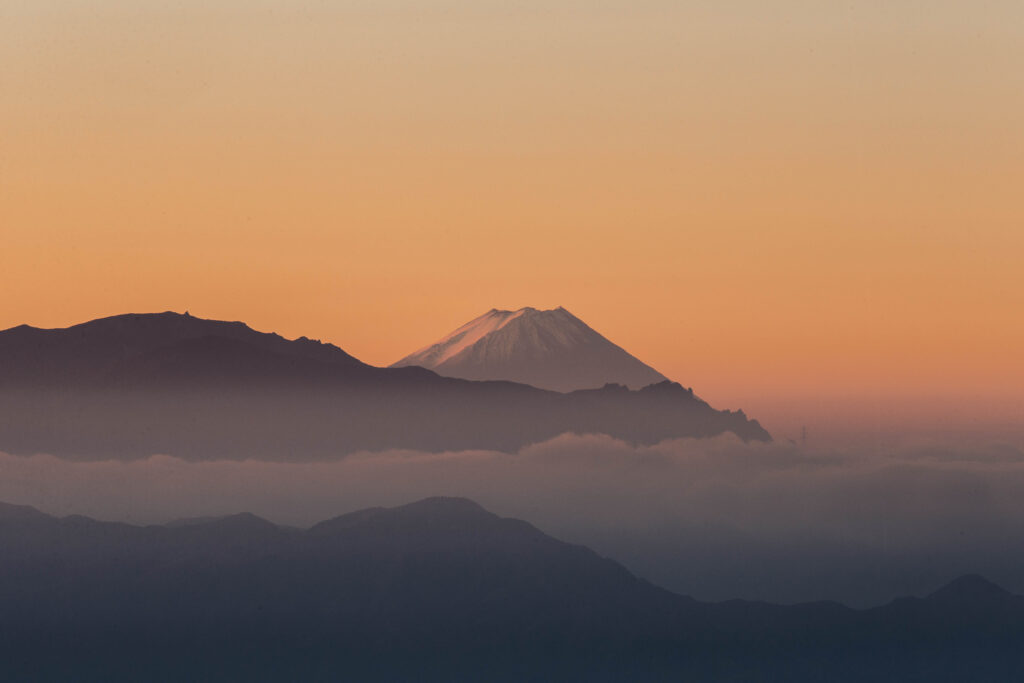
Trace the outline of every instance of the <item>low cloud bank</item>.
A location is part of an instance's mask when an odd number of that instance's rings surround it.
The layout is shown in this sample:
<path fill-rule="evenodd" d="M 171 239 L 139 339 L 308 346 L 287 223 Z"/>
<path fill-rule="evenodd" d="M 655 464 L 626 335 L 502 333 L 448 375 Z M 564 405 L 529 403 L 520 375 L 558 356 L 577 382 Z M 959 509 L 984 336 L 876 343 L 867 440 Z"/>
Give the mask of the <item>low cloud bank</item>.
<path fill-rule="evenodd" d="M 25 457 L 0 454 L 0 501 L 33 505 L 53 515 L 75 514 L 138 523 L 161 523 L 175 518 L 251 511 L 278 523 L 302 526 L 363 507 L 396 505 L 433 495 L 466 496 L 501 515 L 520 517 L 563 540 L 586 544 L 661 585 L 705 599 L 750 598 L 789 602 L 813 599 L 836 599 L 855 604 L 877 603 L 900 594 L 922 594 L 961 573 L 980 572 L 1016 591 L 1024 590 L 1024 450 L 1010 445 L 951 446 L 928 442 L 887 451 L 809 450 L 782 444 L 745 444 L 729 435 L 709 440 L 677 440 L 639 449 L 607 437 L 566 435 L 510 455 L 484 451 L 432 454 L 402 451 L 355 455 L 330 463 L 283 463 L 248 461 L 187 462 L 162 455 L 135 462 L 72 462 L 45 455 Z"/>

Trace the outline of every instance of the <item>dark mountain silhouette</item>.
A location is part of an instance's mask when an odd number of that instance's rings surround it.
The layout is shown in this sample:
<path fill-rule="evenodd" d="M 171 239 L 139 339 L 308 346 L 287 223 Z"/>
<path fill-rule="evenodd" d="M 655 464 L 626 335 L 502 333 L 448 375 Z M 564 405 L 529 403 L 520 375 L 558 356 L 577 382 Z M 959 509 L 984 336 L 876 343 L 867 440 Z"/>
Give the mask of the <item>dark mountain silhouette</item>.
<path fill-rule="evenodd" d="M 316 367 L 311 361 L 348 368 L 352 372 L 368 367 L 337 347 L 304 338 L 290 341 L 274 334 L 256 332 L 241 322 L 225 322 L 166 312 L 157 314 L 129 314 L 95 320 L 64 329 L 39 329 L 24 325 L 0 332 L 0 381 L 5 386 L 26 385 L 33 388 L 46 383 L 62 387 L 85 384 L 108 385 L 115 380 L 130 381 L 144 379 L 147 373 L 156 373 L 161 369 L 171 372 L 187 365 L 198 370 L 211 370 L 226 361 L 232 361 L 223 376 L 244 370 L 247 374 L 260 371 L 273 372 L 288 366 L 287 359 L 300 368 Z M 275 357 L 278 362 L 263 366 L 257 361 Z"/>
<path fill-rule="evenodd" d="M 488 680 L 1017 681 L 1024 665 L 1024 601 L 977 577 L 962 577 L 924 599 L 904 598 L 879 608 L 857 611 L 832 602 L 783 606 L 752 602 L 701 603 L 657 588 L 587 549 L 557 541 L 523 521 L 498 517 L 466 499 L 433 498 L 393 509 L 373 508 L 329 520 L 304 531 L 281 528 L 248 514 L 173 525 L 144 527 L 96 521 L 78 516 L 57 518 L 16 506 L 0 506 L 0 660 L 8 680 Z"/>
<path fill-rule="evenodd" d="M 422 366 L 446 376 L 474 380 L 508 380 L 556 391 L 569 391 L 598 388 L 610 384 L 619 384 L 635 389 L 667 381 L 665 377 L 595 331 L 564 308 L 542 310 L 526 307 L 515 311 L 494 309 L 462 326 L 439 341 L 398 361 L 391 367 Z"/>
<path fill-rule="evenodd" d="M 680 385 L 664 382 L 634 392 L 613 384 L 602 389 L 562 394 L 510 382 L 473 382 L 443 377 L 419 367 L 381 368 L 366 365 L 336 347 L 307 339 L 290 340 L 252 330 L 243 324 L 208 320 L 172 313 L 120 315 L 64 329 L 44 330 L 23 326 L 0 332 L 0 450 L 17 453 L 45 452 L 70 457 L 143 457 L 159 452 L 191 459 L 226 458 L 314 459 L 335 457 L 355 451 L 400 448 L 434 451 L 481 448 L 509 451 L 568 432 L 605 434 L 641 444 L 677 437 L 704 437 L 731 431 L 744 439 L 771 439 L 762 427 L 740 412 L 716 411 Z"/>
<path fill-rule="evenodd" d="M 928 599 L 934 602 L 950 605 L 968 605 L 973 606 L 989 604 L 1005 604 L 1011 596 L 1009 592 L 981 576 L 975 575 L 966 575 L 955 580 L 931 594 Z"/>

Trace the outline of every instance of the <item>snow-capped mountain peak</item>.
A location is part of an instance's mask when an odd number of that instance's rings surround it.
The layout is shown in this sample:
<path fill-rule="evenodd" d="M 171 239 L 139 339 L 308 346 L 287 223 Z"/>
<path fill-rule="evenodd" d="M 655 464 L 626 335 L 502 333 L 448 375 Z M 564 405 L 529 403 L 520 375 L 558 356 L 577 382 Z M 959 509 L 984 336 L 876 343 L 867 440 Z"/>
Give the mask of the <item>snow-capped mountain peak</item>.
<path fill-rule="evenodd" d="M 434 370 L 440 374 L 474 380 L 496 379 L 516 381 L 561 391 L 600 387 L 608 383 L 624 384 L 634 389 L 667 379 L 599 334 L 563 307 L 547 310 L 526 307 L 516 310 L 493 309 L 460 327 L 440 340 L 398 361 L 394 366 L 418 365 Z"/>
<path fill-rule="evenodd" d="M 487 335 L 499 330 L 511 321 L 527 312 L 536 310 L 531 308 L 523 308 L 516 311 L 494 309 L 460 327 L 437 342 L 413 353 L 406 360 L 415 358 L 422 362 L 412 363 L 399 362 L 403 365 L 421 365 L 425 367 L 432 367 L 443 363 L 471 346 Z"/>

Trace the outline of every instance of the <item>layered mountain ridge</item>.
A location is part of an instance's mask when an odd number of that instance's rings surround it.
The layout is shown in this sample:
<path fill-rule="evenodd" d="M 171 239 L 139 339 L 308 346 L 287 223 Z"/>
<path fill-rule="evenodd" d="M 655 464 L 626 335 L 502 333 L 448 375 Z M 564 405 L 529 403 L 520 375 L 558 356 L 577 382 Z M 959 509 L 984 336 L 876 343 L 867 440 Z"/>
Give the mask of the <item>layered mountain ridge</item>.
<path fill-rule="evenodd" d="M 213 677 L 223 680 L 544 680 L 595 681 L 673 680 L 814 681 L 1016 681 L 1024 667 L 1024 600 L 977 576 L 962 576 L 924 598 L 901 598 L 880 607 L 857 611 L 833 602 L 783 606 L 751 601 L 702 602 L 658 588 L 588 548 L 559 541 L 525 521 L 501 517 L 464 498 L 430 498 L 397 507 L 365 509 L 330 519 L 305 530 L 284 528 L 247 513 L 180 524 L 139 526 L 74 516 L 57 518 L 27 507 L 0 505 L 0 605 L 5 606 L 0 645 L 5 677 L 15 680 L 176 680 Z"/>
<path fill-rule="evenodd" d="M 295 460 L 333 458 L 357 451 L 378 451 L 398 448 L 431 451 L 486 449 L 510 452 L 564 433 L 601 433 L 635 443 L 654 443 L 668 438 L 707 437 L 731 431 L 743 439 L 769 440 L 766 430 L 740 412 L 715 410 L 680 385 L 664 382 L 634 392 L 618 385 L 563 394 L 512 382 L 476 382 L 444 377 L 421 367 L 381 368 L 367 365 L 337 347 L 308 339 L 289 340 L 235 323 L 169 313 L 120 315 L 62 329 L 46 330 L 22 326 L 0 332 L 0 452 L 44 453 L 79 458 L 135 458 L 160 453 L 191 459 L 250 458 Z"/>

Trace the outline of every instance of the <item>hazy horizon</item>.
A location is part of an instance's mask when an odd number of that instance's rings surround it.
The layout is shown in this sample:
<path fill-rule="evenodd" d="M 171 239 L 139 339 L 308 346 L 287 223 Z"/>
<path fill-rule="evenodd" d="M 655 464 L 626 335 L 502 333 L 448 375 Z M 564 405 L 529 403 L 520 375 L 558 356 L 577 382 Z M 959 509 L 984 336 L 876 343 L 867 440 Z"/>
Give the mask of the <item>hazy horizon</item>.
<path fill-rule="evenodd" d="M 439 453 L 396 451 L 357 454 L 329 462 L 217 460 L 198 463 L 160 455 L 129 462 L 75 462 L 44 455 L 0 457 L 0 501 L 31 505 L 56 516 L 82 514 L 105 520 L 149 524 L 184 518 L 251 512 L 277 523 L 302 527 L 363 508 L 404 504 L 430 496 L 468 497 L 499 515 L 522 518 L 563 540 L 589 546 L 664 587 L 704 599 L 742 598 L 789 602 L 829 599 L 856 605 L 880 604 L 899 595 L 922 595 L 963 573 L 981 573 L 1017 592 L 1024 592 L 1024 554 L 1014 541 L 1024 530 L 1024 508 L 1017 493 L 1024 480 L 1024 448 L 997 442 L 952 445 L 942 440 L 867 450 L 856 448 L 801 448 L 787 443 L 745 444 L 733 436 L 667 441 L 651 447 L 635 447 L 605 436 L 564 436 L 510 454 L 482 451 Z"/>
<path fill-rule="evenodd" d="M 670 380 L 694 388 L 695 392 L 718 409 L 743 410 L 750 418 L 758 420 L 777 440 L 807 443 L 817 447 L 852 445 L 863 447 L 892 447 L 929 439 L 945 438 L 956 444 L 973 444 L 980 440 L 1003 441 L 1019 447 L 1024 446 L 1024 392 L 986 393 L 954 385 L 931 391 L 918 386 L 896 392 L 880 387 L 874 389 L 834 387 L 818 392 L 755 391 L 751 387 L 727 389 L 712 381 L 707 387 L 694 384 L 683 377 L 668 376 Z M 354 353 L 344 340 L 325 338 L 319 341 L 332 344 L 372 365 L 385 368 L 390 362 L 375 363 Z M 89 320 L 75 319 L 49 325 L 56 328 L 78 324 Z M 246 320 L 240 320 L 260 332 L 282 333 L 272 328 L 262 329 Z M 189 314 L 201 318 L 212 318 L 201 310 L 190 310 Z M 583 320 L 603 333 L 603 327 L 597 321 Z M 301 333 L 293 335 L 315 338 L 311 333 Z M 240 318 L 228 315 L 224 319 L 234 321 Z M 139 310 L 116 313 L 157 312 Z M 419 349 L 410 341 L 409 351 Z M 16 324 L 34 324 L 24 320 Z M 650 361 L 640 355 L 640 361 Z"/>

